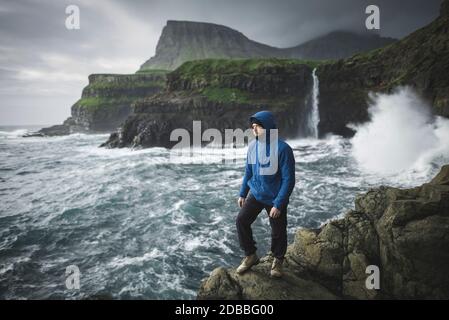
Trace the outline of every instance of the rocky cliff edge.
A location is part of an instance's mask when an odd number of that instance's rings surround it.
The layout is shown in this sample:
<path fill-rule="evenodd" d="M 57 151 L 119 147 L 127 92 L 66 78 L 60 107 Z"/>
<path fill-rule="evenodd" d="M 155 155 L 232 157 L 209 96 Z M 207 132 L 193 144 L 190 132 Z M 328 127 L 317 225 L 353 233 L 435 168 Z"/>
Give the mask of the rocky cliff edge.
<path fill-rule="evenodd" d="M 315 230 L 299 229 L 296 233 L 294 241 L 288 248 L 285 263 L 285 275 L 283 279 L 270 279 L 269 274 L 272 257 L 268 256 L 262 258 L 261 263 L 243 275 L 237 275 L 234 269 L 216 268 L 201 284 L 197 299 L 449 299 L 449 293 L 449 201 L 449 165 L 445 165 L 433 180 L 418 187 L 407 189 L 400 189 L 383 186 L 356 197 L 355 202 L 355 210 L 349 210 L 344 218 L 330 222 Z M 380 289 L 367 289 L 366 282 L 372 271 L 367 273 L 367 268 L 370 264 L 379 267 Z"/>

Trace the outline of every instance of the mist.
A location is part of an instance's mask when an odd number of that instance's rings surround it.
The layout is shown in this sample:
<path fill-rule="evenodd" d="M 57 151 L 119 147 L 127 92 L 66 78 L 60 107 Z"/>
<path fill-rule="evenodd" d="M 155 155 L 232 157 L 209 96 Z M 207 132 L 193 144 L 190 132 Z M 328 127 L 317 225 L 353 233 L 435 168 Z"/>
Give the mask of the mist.
<path fill-rule="evenodd" d="M 351 127 L 357 131 L 351 141 L 353 146 L 352 154 L 358 163 L 361 170 L 379 174 L 392 174 L 415 169 L 419 170 L 429 165 L 438 158 L 449 155 L 449 120 L 432 115 L 429 104 L 420 97 L 409 87 L 401 87 L 391 94 L 371 94 L 372 102 L 369 108 L 370 121 L 362 125 Z"/>

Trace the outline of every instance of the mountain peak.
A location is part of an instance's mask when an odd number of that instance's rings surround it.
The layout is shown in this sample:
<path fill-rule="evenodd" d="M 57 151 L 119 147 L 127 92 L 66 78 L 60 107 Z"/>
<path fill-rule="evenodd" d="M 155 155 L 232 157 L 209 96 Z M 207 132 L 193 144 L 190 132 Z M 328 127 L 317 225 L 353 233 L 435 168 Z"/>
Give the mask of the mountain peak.
<path fill-rule="evenodd" d="M 164 31 L 166 33 L 171 31 L 174 32 L 181 32 L 184 36 L 188 36 L 194 38 L 202 34 L 204 35 L 216 33 L 224 33 L 233 34 L 246 38 L 242 33 L 236 30 L 226 26 L 218 24 L 206 22 L 191 21 L 185 20 L 167 20 L 166 26 L 164 28 L 161 35 L 161 39 L 164 35 Z"/>
<path fill-rule="evenodd" d="M 212 23 L 180 20 L 168 20 L 163 29 L 156 48 L 156 54 L 142 65 L 140 70 L 157 69 L 173 70 L 186 61 L 215 58 L 216 59 L 261 58 L 289 58 L 310 59 L 314 60 L 344 58 L 354 54 L 384 46 L 395 40 L 372 34 L 368 35 L 358 34 L 346 31 L 335 31 L 292 48 L 281 49 L 260 43 L 247 38 L 243 33 L 226 26 Z"/>
<path fill-rule="evenodd" d="M 275 57 L 279 56 L 279 49 L 272 47 L 250 40 L 240 32 L 229 27 L 217 24 L 202 22 L 175 20 L 168 20 L 166 26 L 164 27 L 156 48 L 156 54 L 141 66 L 141 70 L 150 69 L 162 69 L 173 70 L 183 63 L 187 61 L 211 58 L 231 58 Z"/>
<path fill-rule="evenodd" d="M 235 31 L 238 32 L 238 31 L 226 26 L 218 24 L 206 22 L 197 21 L 183 20 L 167 20 L 166 25 L 172 27 L 185 26 L 189 27 L 189 26 L 193 27 L 195 26 L 206 27 L 210 28 L 211 27 L 215 27 L 222 28 Z"/>

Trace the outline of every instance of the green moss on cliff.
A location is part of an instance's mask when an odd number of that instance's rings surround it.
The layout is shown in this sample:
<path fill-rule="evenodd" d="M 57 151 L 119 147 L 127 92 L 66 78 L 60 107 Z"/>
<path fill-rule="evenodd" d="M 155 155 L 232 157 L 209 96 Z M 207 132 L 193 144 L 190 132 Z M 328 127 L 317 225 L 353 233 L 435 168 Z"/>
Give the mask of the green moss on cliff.
<path fill-rule="evenodd" d="M 85 108 L 89 111 L 103 109 L 112 110 L 117 107 L 129 106 L 138 99 L 146 97 L 158 92 L 166 86 L 166 70 L 151 70 L 134 74 L 93 74 L 89 76 L 89 85 L 84 88 L 81 99 L 76 102 L 77 107 Z"/>
<path fill-rule="evenodd" d="M 163 70 L 150 70 L 147 72 L 141 72 L 134 74 L 93 74 L 89 76 L 89 85 L 84 89 L 93 90 L 118 90 L 122 91 L 127 89 L 148 88 L 156 87 L 161 88 L 165 86 L 165 83 L 167 71 Z"/>
<path fill-rule="evenodd" d="M 282 68 L 287 70 L 292 67 L 299 65 L 308 65 L 309 67 L 314 68 L 322 64 L 327 63 L 327 61 L 317 61 L 293 59 L 281 59 L 273 58 L 265 59 L 259 58 L 261 59 L 209 59 L 186 62 L 173 72 L 177 73 L 179 76 L 191 79 L 200 76 L 214 74 L 253 74 L 262 72 L 263 69 L 269 69 Z"/>
<path fill-rule="evenodd" d="M 101 97 L 89 97 L 85 98 L 80 98 L 75 104 L 89 111 L 94 111 L 103 108 L 113 108 L 119 106 L 125 105 L 129 105 L 134 102 L 138 99 L 135 97 L 108 98 Z"/>
<path fill-rule="evenodd" d="M 208 87 L 198 90 L 198 93 L 204 96 L 211 101 L 225 103 L 234 103 L 243 104 L 260 105 L 272 107 L 282 107 L 294 104 L 298 102 L 297 98 L 293 96 L 289 95 L 277 95 L 275 99 L 256 94 L 254 94 L 241 90 L 233 88 Z"/>
<path fill-rule="evenodd" d="M 246 92 L 238 89 L 230 88 L 208 87 L 201 90 L 200 89 L 200 93 L 206 96 L 209 100 L 213 101 L 224 102 L 232 102 L 247 103 L 250 99 L 249 94 Z"/>
<path fill-rule="evenodd" d="M 162 88 L 166 85 L 164 80 L 155 80 L 149 81 L 135 80 L 137 81 L 119 82 L 112 82 L 102 81 L 96 82 L 92 84 L 89 84 L 87 88 L 95 90 L 115 90 L 120 89 L 124 90 L 128 89 L 147 88 Z"/>
<path fill-rule="evenodd" d="M 171 70 L 159 69 L 142 69 L 144 70 L 139 70 L 135 73 L 138 74 L 151 74 L 160 75 L 164 75 L 170 72 L 171 72 Z"/>

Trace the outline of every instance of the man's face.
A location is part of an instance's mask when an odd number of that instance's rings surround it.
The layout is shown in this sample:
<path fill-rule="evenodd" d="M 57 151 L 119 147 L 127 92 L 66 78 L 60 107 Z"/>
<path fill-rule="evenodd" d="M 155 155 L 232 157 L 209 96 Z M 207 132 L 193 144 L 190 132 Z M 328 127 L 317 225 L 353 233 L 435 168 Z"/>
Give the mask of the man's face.
<path fill-rule="evenodd" d="M 253 123 L 252 126 L 252 131 L 254 135 L 254 136 L 259 137 L 257 136 L 262 136 L 264 134 L 265 130 L 262 126 L 258 125 L 260 124 Z"/>

